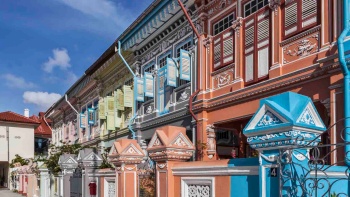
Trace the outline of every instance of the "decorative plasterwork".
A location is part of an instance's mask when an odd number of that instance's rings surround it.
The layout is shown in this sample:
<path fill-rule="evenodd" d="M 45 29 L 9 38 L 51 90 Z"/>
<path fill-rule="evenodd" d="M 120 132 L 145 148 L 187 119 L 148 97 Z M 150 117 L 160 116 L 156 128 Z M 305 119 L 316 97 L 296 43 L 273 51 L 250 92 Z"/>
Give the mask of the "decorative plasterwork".
<path fill-rule="evenodd" d="M 213 39 L 213 37 L 209 35 L 208 34 L 207 39 L 206 37 L 203 41 L 204 48 L 205 47 L 207 50 L 208 55 L 210 52 L 210 47 L 212 43 Z"/>
<path fill-rule="evenodd" d="M 215 131 L 215 127 L 212 125 L 207 125 L 206 129 L 207 133 L 207 152 L 208 158 L 212 159 L 216 152 L 216 146 L 215 137 L 216 139 Z"/>
<path fill-rule="evenodd" d="M 276 16 L 277 14 L 278 8 L 281 4 L 281 0 L 269 0 L 269 4 L 270 10 L 271 8 L 274 12 Z"/>
<path fill-rule="evenodd" d="M 233 105 L 238 102 L 245 98 L 253 99 L 253 96 L 257 96 L 267 92 L 271 93 L 279 91 L 282 87 L 290 86 L 294 84 L 303 82 L 307 80 L 310 80 L 329 73 L 332 70 L 339 68 L 339 63 L 336 63 L 323 67 L 323 69 L 315 72 L 307 72 L 316 68 L 314 67 L 319 67 L 319 65 L 313 65 L 307 68 L 303 69 L 297 71 L 283 76 L 283 78 L 288 80 L 281 81 L 281 77 L 276 78 L 259 83 L 260 89 L 253 85 L 236 91 L 226 95 L 224 98 L 218 98 L 210 99 L 211 103 L 201 103 L 195 102 L 195 106 L 193 108 L 194 112 L 202 108 L 205 109 L 213 109 L 218 108 L 224 106 L 228 104 Z M 291 76 L 302 74 L 302 73 L 308 73 L 297 77 L 293 77 Z"/>
<path fill-rule="evenodd" d="M 220 2 L 219 1 L 219 0 L 213 0 L 215 1 L 212 1 L 205 6 L 205 7 L 207 10 L 208 16 L 210 17 L 221 11 L 227 7 L 228 6 L 232 4 L 232 0 L 220 0 L 220 1 Z M 219 3 L 216 3 L 218 2 L 219 2 Z"/>
<path fill-rule="evenodd" d="M 319 31 L 321 28 L 321 26 L 320 25 L 315 27 L 300 33 L 287 39 L 280 43 L 281 48 L 282 47 L 293 42 L 298 40 L 304 37 Z"/>
<path fill-rule="evenodd" d="M 243 24 L 243 18 L 241 17 L 237 17 L 237 18 L 236 20 L 232 22 L 232 26 L 231 26 L 234 31 L 236 32 L 238 37 L 240 36 L 240 30 Z"/>

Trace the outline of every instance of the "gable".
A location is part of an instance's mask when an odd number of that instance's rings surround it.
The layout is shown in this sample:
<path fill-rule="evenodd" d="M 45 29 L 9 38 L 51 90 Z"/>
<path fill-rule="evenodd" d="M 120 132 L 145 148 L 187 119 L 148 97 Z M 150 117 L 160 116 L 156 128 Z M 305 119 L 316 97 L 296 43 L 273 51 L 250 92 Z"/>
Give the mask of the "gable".
<path fill-rule="evenodd" d="M 89 161 L 96 160 L 102 160 L 98 155 L 93 152 L 91 152 L 91 153 L 87 155 L 84 159 L 85 160 L 91 160 Z"/>
<path fill-rule="evenodd" d="M 261 106 L 258 111 L 253 117 L 244 130 L 261 129 L 268 127 L 275 126 L 277 126 L 284 123 L 290 123 L 290 121 L 288 121 L 286 117 L 284 117 L 271 107 L 266 104 L 265 104 Z"/>
<path fill-rule="evenodd" d="M 74 158 L 70 157 L 67 159 L 65 159 L 67 160 L 62 163 L 67 164 L 77 163 L 77 162 Z"/>
<path fill-rule="evenodd" d="M 157 131 L 152 138 L 149 144 L 148 148 L 156 147 L 160 146 L 164 146 L 164 144 L 159 137 L 157 133 Z"/>
<path fill-rule="evenodd" d="M 115 145 L 113 143 L 113 145 L 109 152 L 109 155 L 113 155 L 118 153 L 117 152 Z"/>
<path fill-rule="evenodd" d="M 191 142 L 189 141 L 187 137 L 183 135 L 184 134 L 180 132 L 179 135 L 178 135 L 174 138 L 175 139 L 171 141 L 170 146 L 176 146 L 187 147 L 192 148 L 193 146 Z"/>
<path fill-rule="evenodd" d="M 309 102 L 303 110 L 299 116 L 296 120 L 296 123 L 304 125 L 317 127 L 326 129 L 322 121 L 311 102 Z"/>
<path fill-rule="evenodd" d="M 134 144 L 131 144 L 127 146 L 122 153 L 123 154 L 134 154 L 143 155 L 143 153 L 137 148 L 136 148 Z"/>

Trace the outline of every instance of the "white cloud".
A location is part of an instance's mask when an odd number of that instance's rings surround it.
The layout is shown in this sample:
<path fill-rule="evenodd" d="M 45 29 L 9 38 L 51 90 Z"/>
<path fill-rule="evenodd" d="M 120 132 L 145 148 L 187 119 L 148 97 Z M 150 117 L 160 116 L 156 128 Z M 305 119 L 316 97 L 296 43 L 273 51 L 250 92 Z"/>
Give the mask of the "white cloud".
<path fill-rule="evenodd" d="M 43 70 L 46 72 L 51 73 L 55 67 L 58 67 L 63 70 L 68 68 L 71 66 L 70 63 L 70 58 L 68 54 L 68 51 L 64 48 L 61 49 L 57 48 L 55 49 L 53 49 L 53 57 L 49 57 L 47 62 L 45 62 L 43 66 Z"/>
<path fill-rule="evenodd" d="M 17 88 L 28 89 L 36 87 L 36 85 L 34 83 L 26 81 L 24 78 L 16 76 L 12 74 L 3 74 L 5 75 L 1 75 L 0 78 L 3 78 L 5 80 L 5 84 L 9 87 L 13 88 Z"/>
<path fill-rule="evenodd" d="M 40 92 L 39 90 L 38 92 L 32 91 L 25 91 L 23 95 L 24 103 L 30 103 L 34 104 L 38 106 L 40 110 L 47 110 L 50 106 L 61 98 L 61 95 L 56 93 Z"/>
<path fill-rule="evenodd" d="M 59 0 L 59 1 L 68 6 L 83 13 L 83 14 L 91 16 L 100 21 L 113 21 L 114 25 L 125 28 L 126 26 L 130 24 L 134 17 L 132 12 L 124 7 L 119 3 L 116 3 L 109 0 Z"/>

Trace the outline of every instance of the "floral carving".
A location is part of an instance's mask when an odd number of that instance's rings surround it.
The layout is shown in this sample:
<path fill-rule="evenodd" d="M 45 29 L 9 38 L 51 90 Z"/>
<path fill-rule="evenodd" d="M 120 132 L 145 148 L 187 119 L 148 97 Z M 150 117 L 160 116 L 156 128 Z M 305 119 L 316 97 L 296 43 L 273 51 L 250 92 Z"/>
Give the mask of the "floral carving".
<path fill-rule="evenodd" d="M 232 22 L 232 27 L 237 34 L 238 38 L 239 37 L 240 31 L 241 26 L 242 28 L 243 22 L 243 18 L 241 17 L 237 17 L 237 18 L 236 20 Z"/>
<path fill-rule="evenodd" d="M 317 51 L 318 49 L 318 41 L 319 35 L 317 34 L 313 34 L 315 35 L 312 35 L 296 42 L 290 44 L 284 47 L 283 51 L 285 55 L 284 58 L 284 63 L 288 63 L 297 59 L 311 54 Z"/>
<path fill-rule="evenodd" d="M 152 113 L 152 107 L 153 106 L 149 105 L 146 110 L 146 114 L 148 114 Z"/>
<path fill-rule="evenodd" d="M 181 100 L 183 101 L 187 99 L 189 95 L 190 94 L 185 91 L 184 90 L 181 94 L 180 99 Z"/>
<path fill-rule="evenodd" d="M 215 127 L 212 125 L 207 125 L 207 129 L 206 127 L 207 133 L 207 153 L 209 158 L 212 159 L 216 152 L 216 144 L 215 140 L 216 136 L 215 133 L 215 129 L 214 131 Z"/>
<path fill-rule="evenodd" d="M 285 53 L 288 55 L 295 56 L 302 56 L 309 55 L 316 46 L 316 43 L 312 43 L 307 39 L 300 41 L 298 46 L 293 50 L 289 50 Z"/>
<path fill-rule="evenodd" d="M 281 4 L 281 0 L 269 0 L 269 4 L 270 10 L 271 8 L 274 12 L 276 16 L 277 14 L 278 8 Z"/>

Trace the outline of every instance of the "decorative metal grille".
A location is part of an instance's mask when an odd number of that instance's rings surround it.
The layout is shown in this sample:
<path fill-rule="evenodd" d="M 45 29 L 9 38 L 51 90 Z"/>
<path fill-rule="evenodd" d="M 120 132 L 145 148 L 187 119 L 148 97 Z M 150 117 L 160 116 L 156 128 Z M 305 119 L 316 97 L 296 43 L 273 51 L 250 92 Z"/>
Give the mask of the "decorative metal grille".
<path fill-rule="evenodd" d="M 210 186 L 208 185 L 188 185 L 188 197 L 210 197 L 211 195 L 210 190 Z"/>
<path fill-rule="evenodd" d="M 350 146 L 350 142 L 344 141 L 344 136 L 350 134 L 345 132 L 344 128 L 340 134 L 333 131 L 337 137 L 337 143 L 333 144 L 324 144 L 320 143 L 315 147 L 311 145 L 318 141 L 322 138 L 330 136 L 330 128 L 345 119 L 342 119 L 328 129 L 328 133 L 320 134 L 313 140 L 304 145 L 299 145 L 295 144 L 293 147 L 282 149 L 281 148 L 278 160 L 279 172 L 279 178 L 280 196 L 293 197 L 299 196 L 306 197 L 322 196 L 323 197 L 349 197 L 348 190 L 343 188 L 349 184 L 349 167 L 345 165 L 346 157 L 350 152 L 345 152 L 344 156 L 335 156 L 338 154 L 343 154 L 345 146 Z M 301 141 L 304 139 L 298 139 L 294 141 Z M 332 157 L 333 162 L 330 162 Z M 300 138 L 304 138 L 301 135 Z"/>
<path fill-rule="evenodd" d="M 115 182 L 108 182 L 108 197 L 115 197 Z"/>

